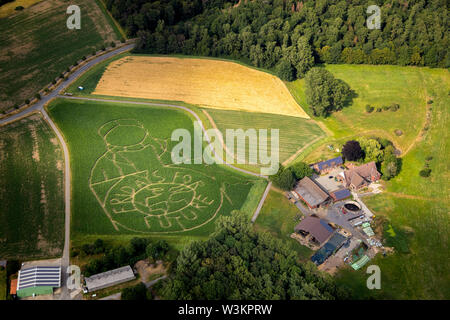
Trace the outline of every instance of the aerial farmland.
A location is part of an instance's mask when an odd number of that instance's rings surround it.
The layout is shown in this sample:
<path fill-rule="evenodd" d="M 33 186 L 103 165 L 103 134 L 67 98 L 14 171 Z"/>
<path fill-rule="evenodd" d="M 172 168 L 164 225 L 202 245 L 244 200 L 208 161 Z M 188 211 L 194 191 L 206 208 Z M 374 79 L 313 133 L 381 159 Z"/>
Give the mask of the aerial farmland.
<path fill-rule="evenodd" d="M 75 4 L 67 0 L 3 0 L 0 9 L 0 300 L 136 300 L 171 315 L 215 317 L 228 309 L 191 305 L 191 301 L 259 300 L 263 304 L 239 312 L 255 315 L 266 307 L 279 316 L 282 308 L 271 300 L 290 300 L 285 310 L 299 308 L 298 300 L 449 300 L 450 292 L 448 254 L 450 222 L 448 109 L 450 90 L 447 3 L 442 0 L 401 2 L 293 1 L 82 0 Z M 183 306 L 160 304 L 158 300 L 183 301 Z M 336 308 L 322 308 L 324 312 L 336 313 Z"/>

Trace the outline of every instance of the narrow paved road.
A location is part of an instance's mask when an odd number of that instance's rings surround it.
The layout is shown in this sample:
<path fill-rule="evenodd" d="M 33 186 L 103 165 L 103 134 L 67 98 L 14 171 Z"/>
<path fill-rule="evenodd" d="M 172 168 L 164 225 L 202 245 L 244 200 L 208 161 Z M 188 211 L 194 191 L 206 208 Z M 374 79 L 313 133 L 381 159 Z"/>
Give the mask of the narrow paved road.
<path fill-rule="evenodd" d="M 0 126 L 13 122 L 27 116 L 36 111 L 41 112 L 45 120 L 54 131 L 63 148 L 65 165 L 64 188 L 65 210 L 65 238 L 62 261 L 62 292 L 60 298 L 62 300 L 70 300 L 70 292 L 66 285 L 67 276 L 66 271 L 70 263 L 69 249 L 70 247 L 70 230 L 71 188 L 71 179 L 69 151 L 62 134 L 47 113 L 44 108 L 47 103 L 56 97 L 70 99 L 132 104 L 141 105 L 147 105 L 176 108 L 184 110 L 193 116 L 199 123 L 205 136 L 206 140 L 214 155 L 217 159 L 227 166 L 233 169 L 249 175 L 267 179 L 267 176 L 236 167 L 231 164 L 226 162 L 223 157 L 218 155 L 212 145 L 211 140 L 207 133 L 202 121 L 196 113 L 187 107 L 171 104 L 154 103 L 130 101 L 89 98 L 80 97 L 62 96 L 61 92 L 69 86 L 85 72 L 95 65 L 123 52 L 130 50 L 134 47 L 134 43 L 119 48 L 104 54 L 90 61 L 73 73 L 64 81 L 48 94 L 42 97 L 42 99 L 25 110 L 6 118 L 0 120 Z M 271 184 L 270 182 L 255 212 L 256 218 L 264 202 Z"/>
<path fill-rule="evenodd" d="M 68 148 L 65 142 L 63 137 L 54 123 L 50 117 L 49 117 L 44 108 L 40 110 L 42 113 L 44 118 L 56 134 L 59 141 L 63 149 L 64 159 L 65 164 L 64 169 L 64 189 L 65 211 L 65 236 L 64 243 L 63 256 L 61 261 L 62 273 L 62 283 L 63 283 L 61 296 L 61 300 L 69 300 L 70 296 L 69 292 L 65 284 L 66 284 L 67 276 L 66 271 L 69 265 L 70 232 L 71 206 L 71 175 L 70 168 L 69 153 Z"/>
<path fill-rule="evenodd" d="M 67 79 L 60 84 L 52 91 L 48 94 L 42 97 L 42 99 L 28 108 L 18 113 L 8 117 L 0 120 L 0 125 L 6 124 L 14 121 L 30 114 L 35 111 L 41 111 L 44 105 L 57 96 L 65 89 L 75 81 L 78 77 L 84 73 L 89 69 L 95 65 L 108 59 L 118 54 L 131 50 L 134 46 L 134 44 L 130 44 L 104 54 L 90 61 L 71 74 Z"/>

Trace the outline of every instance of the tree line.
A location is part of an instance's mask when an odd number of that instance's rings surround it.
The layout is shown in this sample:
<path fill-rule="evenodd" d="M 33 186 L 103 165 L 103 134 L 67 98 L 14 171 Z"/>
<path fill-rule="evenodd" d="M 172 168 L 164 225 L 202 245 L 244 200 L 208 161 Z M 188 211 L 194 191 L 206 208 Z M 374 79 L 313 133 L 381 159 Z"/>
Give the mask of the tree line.
<path fill-rule="evenodd" d="M 319 63 L 388 64 L 445 67 L 450 66 L 448 32 L 448 3 L 444 0 L 415 0 L 407 1 L 357 0 L 352 1 L 310 0 L 294 0 L 241 1 L 237 7 L 237 1 L 165 0 L 106 0 L 107 6 L 111 13 L 126 29 L 129 35 L 138 37 L 137 52 L 168 54 L 172 53 L 233 58 L 249 63 L 255 66 L 273 70 L 283 79 L 288 81 L 303 77 L 312 66 Z M 377 4 L 381 9 L 381 29 L 367 29 L 367 6 Z"/>
<path fill-rule="evenodd" d="M 342 299 L 348 297 L 348 292 L 337 287 L 330 275 L 318 273 L 316 267 L 310 262 L 303 264 L 298 262 L 297 254 L 288 245 L 266 233 L 256 232 L 245 216 L 236 211 L 230 216 L 220 217 L 216 225 L 216 230 L 207 241 L 193 241 L 183 249 L 176 260 L 172 265 L 168 280 L 155 286 L 159 296 L 165 299 L 202 300 L 230 299 L 234 300 L 273 299 Z"/>
<path fill-rule="evenodd" d="M 90 259 L 88 263 L 82 266 L 82 271 L 85 277 L 89 277 L 93 275 L 128 265 L 134 266 L 139 260 L 148 259 L 152 261 L 163 259 L 170 250 L 168 243 L 165 240 L 151 241 L 147 238 L 133 237 L 128 243 L 124 244 L 112 245 L 105 243 L 101 238 L 92 243 L 87 243 L 78 248 L 71 248 L 71 258 L 79 255 L 88 256 L 97 255 L 98 257 Z"/>

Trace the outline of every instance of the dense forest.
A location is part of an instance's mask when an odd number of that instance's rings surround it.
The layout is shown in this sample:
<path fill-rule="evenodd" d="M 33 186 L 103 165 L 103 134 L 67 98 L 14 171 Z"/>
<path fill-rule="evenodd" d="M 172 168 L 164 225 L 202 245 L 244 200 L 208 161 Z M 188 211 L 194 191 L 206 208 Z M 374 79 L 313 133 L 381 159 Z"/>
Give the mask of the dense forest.
<path fill-rule="evenodd" d="M 210 300 L 217 299 L 249 300 L 258 299 L 342 299 L 348 297 L 348 292 L 336 287 L 331 276 L 318 274 L 314 265 L 310 261 L 306 264 L 300 264 L 297 259 L 297 254 L 290 247 L 268 234 L 254 231 L 252 226 L 246 218 L 237 211 L 230 216 L 221 217 L 216 225 L 216 230 L 207 241 L 192 242 L 183 249 L 171 268 L 169 279 L 157 288 L 159 295 L 165 299 L 176 299 L 189 300 L 206 299 Z"/>
<path fill-rule="evenodd" d="M 250 63 L 255 66 L 275 70 L 285 80 L 301 77 L 316 63 L 389 64 L 446 67 L 450 66 L 448 30 L 448 0 L 389 0 L 354 0 L 350 1 L 322 0 L 256 0 L 252 1 L 198 0 L 106 0 L 107 7 L 132 37 L 139 37 L 137 51 L 153 53 L 178 53 L 195 55 L 228 57 Z M 381 9 L 381 29 L 369 29 L 366 24 L 368 5 L 377 4 Z"/>

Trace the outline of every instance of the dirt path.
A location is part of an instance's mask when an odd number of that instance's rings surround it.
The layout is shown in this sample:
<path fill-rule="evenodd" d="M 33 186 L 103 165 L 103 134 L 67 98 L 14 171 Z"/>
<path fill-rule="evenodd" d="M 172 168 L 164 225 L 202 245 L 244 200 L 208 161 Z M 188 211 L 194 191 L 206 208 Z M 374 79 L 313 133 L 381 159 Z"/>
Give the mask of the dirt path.
<path fill-rule="evenodd" d="M 271 188 L 272 184 L 272 182 L 269 182 L 259 203 L 257 209 L 256 209 L 252 218 L 251 221 L 253 223 L 255 222 L 266 199 Z"/>
<path fill-rule="evenodd" d="M 225 150 L 226 154 L 230 156 L 235 160 L 236 160 L 234 154 L 229 151 L 225 143 L 224 144 L 223 136 L 217 126 L 215 122 L 208 112 L 206 110 L 202 110 L 202 111 L 205 115 L 211 124 L 213 128 L 214 129 L 218 131 L 220 133 L 219 138 L 220 141 L 223 149 Z"/>
<path fill-rule="evenodd" d="M 422 141 L 426 133 L 425 127 L 429 126 L 431 122 L 431 113 L 430 106 L 427 102 L 431 99 L 428 95 L 426 98 L 426 113 L 424 122 L 420 131 L 416 138 L 414 140 L 411 144 L 402 155 L 402 157 L 405 155 L 415 146 L 421 141 Z"/>
<path fill-rule="evenodd" d="M 55 133 L 62 147 L 64 156 L 64 190 L 65 212 L 65 237 L 62 261 L 61 260 L 62 272 L 62 281 L 65 281 L 66 270 L 70 264 L 69 260 L 70 238 L 70 223 L 71 217 L 70 213 L 71 205 L 71 183 L 70 160 L 68 148 L 64 140 L 62 135 L 50 117 L 49 117 L 44 108 L 43 107 L 41 111 L 45 121 L 48 123 Z M 62 289 L 61 300 L 70 300 L 70 296 L 67 288 L 64 284 L 61 288 Z"/>
<path fill-rule="evenodd" d="M 298 150 L 297 151 L 296 153 L 291 156 L 282 163 L 283 166 L 287 166 L 288 164 L 294 160 L 305 150 L 316 142 L 325 137 L 323 136 L 319 136 L 311 141 L 307 144 Z"/>

